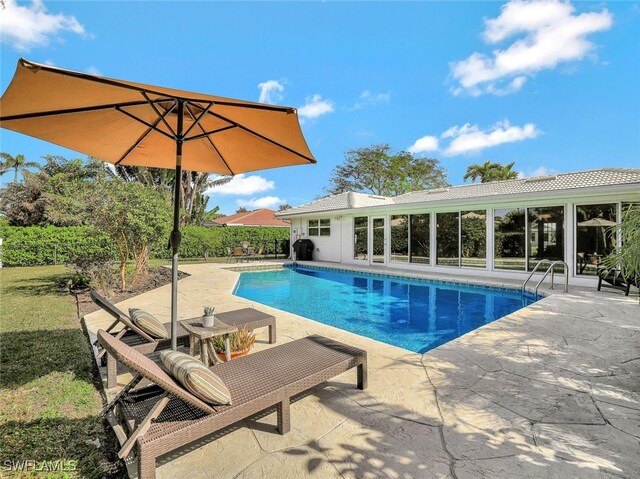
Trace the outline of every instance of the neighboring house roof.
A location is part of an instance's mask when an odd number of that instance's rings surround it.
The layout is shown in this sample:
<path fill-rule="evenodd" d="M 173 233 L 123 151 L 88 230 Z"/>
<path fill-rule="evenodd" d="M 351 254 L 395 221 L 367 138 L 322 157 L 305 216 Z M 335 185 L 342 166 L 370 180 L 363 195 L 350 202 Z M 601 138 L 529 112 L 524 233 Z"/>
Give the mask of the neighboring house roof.
<path fill-rule="evenodd" d="M 289 222 L 274 217 L 276 211 L 265 208 L 247 212 L 236 213 L 228 216 L 217 218 L 210 223 L 214 226 L 257 226 L 280 227 L 289 227 Z"/>
<path fill-rule="evenodd" d="M 464 185 L 411 192 L 394 197 L 385 197 L 351 192 L 325 197 L 313 202 L 277 213 L 278 218 L 301 214 L 375 206 L 394 205 L 402 205 L 440 201 L 495 197 L 500 196 L 517 196 L 527 194 L 621 185 L 640 184 L 640 169 L 605 168 L 569 173 L 560 173 L 546 176 Z"/>

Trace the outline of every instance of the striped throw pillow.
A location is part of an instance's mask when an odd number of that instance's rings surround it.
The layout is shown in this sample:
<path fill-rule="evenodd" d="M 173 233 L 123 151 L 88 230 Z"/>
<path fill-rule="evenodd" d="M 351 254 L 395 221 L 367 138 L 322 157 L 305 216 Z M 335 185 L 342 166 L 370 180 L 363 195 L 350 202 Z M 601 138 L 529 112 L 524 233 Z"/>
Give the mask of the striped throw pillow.
<path fill-rule="evenodd" d="M 230 392 L 221 379 L 208 368 L 199 360 L 185 353 L 169 350 L 160 352 L 161 360 L 165 367 L 179 383 L 180 383 L 190 392 L 203 401 L 216 405 L 231 405 L 231 399 Z"/>
<path fill-rule="evenodd" d="M 134 324 L 153 338 L 162 339 L 167 339 L 170 337 L 164 325 L 153 315 L 145 311 L 135 308 L 129 308 L 129 314 Z"/>

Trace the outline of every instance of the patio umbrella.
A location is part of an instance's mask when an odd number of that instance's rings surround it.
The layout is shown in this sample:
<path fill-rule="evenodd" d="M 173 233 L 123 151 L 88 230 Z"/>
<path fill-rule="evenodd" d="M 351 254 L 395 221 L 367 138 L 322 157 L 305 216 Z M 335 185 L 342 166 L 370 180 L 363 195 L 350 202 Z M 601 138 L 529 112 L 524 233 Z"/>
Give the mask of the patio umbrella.
<path fill-rule="evenodd" d="M 583 221 L 577 223 L 577 226 L 582 227 L 602 227 L 604 228 L 614 226 L 618 223 L 598 217 L 587 220 Z M 596 253 L 599 249 L 599 237 L 596 233 Z M 602 232 L 603 240 L 606 250 L 606 239 L 604 230 Z"/>
<path fill-rule="evenodd" d="M 577 222 L 578 226 L 585 227 L 609 227 L 614 226 L 618 223 L 608 220 L 601 218 L 593 218 L 585 221 Z"/>
<path fill-rule="evenodd" d="M 174 222 L 170 240 L 172 251 L 172 347 L 176 349 L 177 327 L 177 261 L 181 236 L 179 228 L 180 188 L 176 187 L 184 170 L 230 175 L 257 170 L 316 162 L 303 137 L 295 108 L 262 104 L 96 76 L 19 59 L 14 77 L 0 100 L 0 127 L 18 132 L 78 151 L 114 164 L 175 169 L 176 179 L 174 189 Z"/>

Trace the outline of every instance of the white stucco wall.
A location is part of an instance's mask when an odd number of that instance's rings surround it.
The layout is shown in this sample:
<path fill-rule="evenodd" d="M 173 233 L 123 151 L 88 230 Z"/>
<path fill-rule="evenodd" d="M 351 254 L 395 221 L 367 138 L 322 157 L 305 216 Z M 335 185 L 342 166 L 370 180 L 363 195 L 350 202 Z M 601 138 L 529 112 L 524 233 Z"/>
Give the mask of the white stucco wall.
<path fill-rule="evenodd" d="M 299 218 L 292 220 L 290 229 L 291 233 L 291 245 L 298 239 L 310 239 L 314 245 L 313 259 L 317 261 L 324 261 L 341 263 L 343 259 L 343 249 L 346 239 L 344 238 L 342 228 L 343 222 L 342 218 L 328 215 L 322 215 L 320 216 Z M 309 236 L 308 219 L 325 219 L 330 218 L 330 236 Z"/>

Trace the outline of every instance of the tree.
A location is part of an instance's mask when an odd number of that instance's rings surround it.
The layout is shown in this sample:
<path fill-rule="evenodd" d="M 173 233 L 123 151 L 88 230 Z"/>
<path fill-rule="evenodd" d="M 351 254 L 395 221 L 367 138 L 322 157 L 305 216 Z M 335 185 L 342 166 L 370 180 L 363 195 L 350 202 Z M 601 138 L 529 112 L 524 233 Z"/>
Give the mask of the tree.
<path fill-rule="evenodd" d="M 221 206 L 216 206 L 209 211 L 204 214 L 204 220 L 214 220 L 225 215 L 219 213 L 220 207 Z"/>
<path fill-rule="evenodd" d="M 349 191 L 366 192 L 377 195 L 394 196 L 413 191 L 446 186 L 446 172 L 437 159 L 425 158 L 416 158 L 410 153 L 402 151 L 392 155 L 390 145 L 384 144 L 347 151 L 345 161 L 334 169 L 330 179 L 331 185 L 324 190 L 329 194 L 333 195 Z"/>
<path fill-rule="evenodd" d="M 291 205 L 287 203 L 282 203 L 284 204 L 280 204 L 278 208 L 278 211 L 283 211 L 289 209 L 293 208 L 292 207 Z"/>
<path fill-rule="evenodd" d="M 487 161 L 482 164 L 473 164 L 467 167 L 467 171 L 462 180 L 466 182 L 469 178 L 473 183 L 479 178 L 481 183 L 485 183 L 493 181 L 506 180 L 517 178 L 518 173 L 512 170 L 515 163 L 515 161 L 505 165 L 495 162 Z"/>
<path fill-rule="evenodd" d="M 208 189 L 228 183 L 233 177 L 229 176 L 210 179 L 209 173 L 192 171 L 183 171 L 179 184 L 180 192 L 181 221 L 183 225 L 188 224 L 201 225 L 204 219 L 208 198 L 205 194 Z M 170 169 L 153 168 L 130 166 L 117 166 L 115 170 L 117 177 L 129 182 L 138 182 L 163 192 L 173 198 L 173 189 L 175 185 L 175 171 Z"/>
<path fill-rule="evenodd" d="M 12 169 L 14 170 L 14 178 L 13 183 L 17 183 L 18 174 L 20 173 L 24 174 L 25 170 L 26 172 L 28 168 L 37 168 L 40 166 L 37 162 L 31 161 L 27 161 L 24 155 L 20 154 L 16 155 L 15 157 L 5 152 L 1 152 L 0 156 L 3 160 L 2 165 L 0 172 L 0 176 Z"/>
<path fill-rule="evenodd" d="M 172 212 L 166 196 L 137 182 L 127 183 L 117 179 L 110 179 L 99 183 L 95 186 L 95 190 L 88 203 L 91 225 L 101 232 L 109 235 L 116 244 L 119 260 L 121 284 L 123 291 L 127 286 L 126 269 L 127 261 L 133 258 L 135 262 L 133 281 L 148 272 L 148 246 L 166 236 L 172 223 Z"/>
<path fill-rule="evenodd" d="M 236 213 L 241 213 L 248 212 L 247 208 L 243 207 L 239 207 L 236 211 L 235 213 L 238 214 Z"/>
<path fill-rule="evenodd" d="M 59 156 L 43 156 L 45 162 L 36 173 L 24 170 L 22 183 L 9 183 L 1 196 L 0 206 L 10 224 L 22 226 L 39 225 L 72 226 L 86 223 L 86 197 L 92 194 L 92 184 L 106 175 L 104 164 L 98 160 L 90 158 L 86 161 L 79 159 L 69 160 Z"/>

